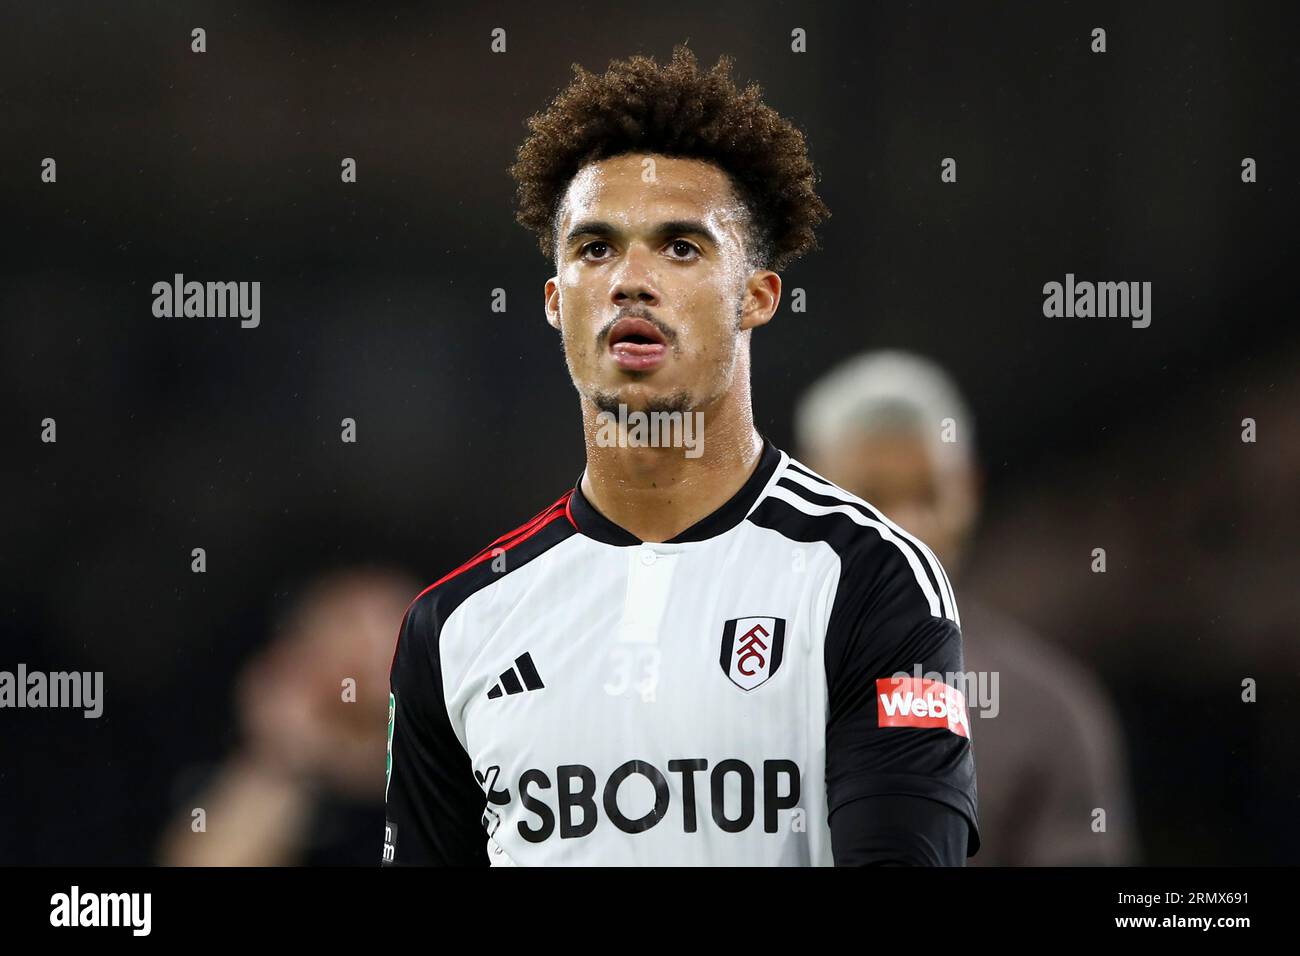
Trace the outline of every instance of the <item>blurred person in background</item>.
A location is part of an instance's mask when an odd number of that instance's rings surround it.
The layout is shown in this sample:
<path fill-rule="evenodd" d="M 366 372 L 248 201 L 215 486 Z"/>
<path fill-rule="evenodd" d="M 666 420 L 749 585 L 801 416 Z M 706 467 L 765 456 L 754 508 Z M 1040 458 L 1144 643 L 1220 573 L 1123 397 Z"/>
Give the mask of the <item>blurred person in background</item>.
<path fill-rule="evenodd" d="M 980 865 L 1121 865 L 1134 863 L 1136 847 L 1122 737 L 1109 700 L 1089 670 L 1044 639 L 967 593 L 960 596 L 966 674 L 985 674 L 989 700 L 968 701 L 976 757 L 984 852 L 971 862 Z M 933 549 L 959 588 L 963 561 L 979 515 L 983 481 L 975 450 L 973 417 L 954 383 L 936 363 L 902 351 L 879 351 L 849 359 L 813 385 L 797 405 L 796 426 L 800 457 L 824 477 L 871 503 Z"/>
<path fill-rule="evenodd" d="M 235 692 L 244 737 L 238 748 L 218 769 L 202 792 L 185 804 L 165 833 L 159 856 L 164 864 L 247 866 L 313 864 L 372 865 L 383 816 L 388 672 L 402 616 L 417 583 L 400 572 L 381 569 L 350 569 L 329 574 L 313 583 L 289 610 L 277 637 L 244 669 Z M 195 807 L 204 809 L 206 830 L 195 833 L 193 828 Z"/>

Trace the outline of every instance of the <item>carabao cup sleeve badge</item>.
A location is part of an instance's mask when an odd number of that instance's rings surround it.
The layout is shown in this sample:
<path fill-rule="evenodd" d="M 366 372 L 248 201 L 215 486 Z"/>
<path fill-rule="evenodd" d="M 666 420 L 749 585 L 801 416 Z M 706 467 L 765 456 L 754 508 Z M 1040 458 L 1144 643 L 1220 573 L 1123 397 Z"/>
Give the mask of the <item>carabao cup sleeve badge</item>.
<path fill-rule="evenodd" d="M 390 692 L 388 704 L 387 740 L 386 759 L 386 775 L 385 798 L 387 801 L 388 787 L 391 780 L 392 760 L 392 751 L 395 717 L 395 696 Z"/>

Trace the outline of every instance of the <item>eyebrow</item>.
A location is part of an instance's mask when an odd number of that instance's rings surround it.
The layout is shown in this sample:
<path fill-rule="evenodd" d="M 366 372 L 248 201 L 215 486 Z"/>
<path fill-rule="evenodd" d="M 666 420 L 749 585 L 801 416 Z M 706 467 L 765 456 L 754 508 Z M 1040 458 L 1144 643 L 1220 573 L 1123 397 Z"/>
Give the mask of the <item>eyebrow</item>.
<path fill-rule="evenodd" d="M 718 245 L 718 240 L 714 233 L 702 222 L 695 220 L 670 220 L 658 224 L 653 230 L 655 236 L 692 236 L 703 239 L 714 246 Z M 586 236 L 596 236 L 613 237 L 619 233 L 618 229 L 606 221 L 594 220 L 585 220 L 573 225 L 566 237 L 566 245 L 572 244 L 576 238 Z"/>

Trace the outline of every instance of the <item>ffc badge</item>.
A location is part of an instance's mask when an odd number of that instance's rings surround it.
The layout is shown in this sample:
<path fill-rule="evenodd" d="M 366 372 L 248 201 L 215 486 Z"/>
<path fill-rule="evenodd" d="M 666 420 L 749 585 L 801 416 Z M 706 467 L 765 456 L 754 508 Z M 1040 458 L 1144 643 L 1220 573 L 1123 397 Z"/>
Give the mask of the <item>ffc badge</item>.
<path fill-rule="evenodd" d="M 743 617 L 726 621 L 721 644 L 720 665 L 725 675 L 742 690 L 750 691 L 768 681 L 777 671 L 782 661 L 785 626 L 785 620 L 777 617 Z"/>

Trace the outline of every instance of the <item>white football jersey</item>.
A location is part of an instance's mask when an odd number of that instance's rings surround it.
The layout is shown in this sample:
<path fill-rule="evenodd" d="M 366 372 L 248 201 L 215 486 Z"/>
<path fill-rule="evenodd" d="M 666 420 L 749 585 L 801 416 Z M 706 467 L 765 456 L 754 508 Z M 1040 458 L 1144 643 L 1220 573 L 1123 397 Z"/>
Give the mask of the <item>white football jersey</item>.
<path fill-rule="evenodd" d="M 768 442 L 754 475 L 726 505 L 667 543 L 643 543 L 596 511 L 579 488 L 421 593 L 405 614 L 391 675 L 385 863 L 532 865 L 820 865 L 834 862 L 828 816 L 846 802 L 877 794 L 916 795 L 946 804 L 967 820 L 969 855 L 978 847 L 974 758 L 962 694 L 940 676 L 962 671 L 960 623 L 951 585 L 932 552 L 869 505 L 795 462 Z"/>

